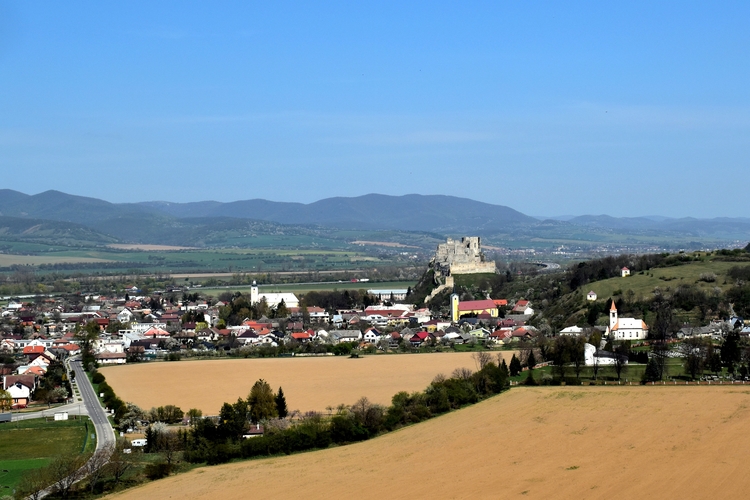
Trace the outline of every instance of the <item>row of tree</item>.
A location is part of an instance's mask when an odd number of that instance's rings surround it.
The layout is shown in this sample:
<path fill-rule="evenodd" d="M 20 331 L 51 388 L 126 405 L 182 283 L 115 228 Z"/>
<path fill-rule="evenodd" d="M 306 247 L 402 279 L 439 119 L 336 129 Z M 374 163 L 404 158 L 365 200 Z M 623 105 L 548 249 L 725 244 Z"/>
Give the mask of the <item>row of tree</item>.
<path fill-rule="evenodd" d="M 239 400 L 233 404 L 225 403 L 217 422 L 211 419 L 200 419 L 186 437 L 184 458 L 192 462 L 222 463 L 235 458 L 247 458 L 289 453 L 360 441 L 473 403 L 502 391 L 508 387 L 508 368 L 501 359 L 499 364 L 486 352 L 477 358 L 480 368 L 476 372 L 466 369 L 455 370 L 451 377 L 439 376 L 423 391 L 414 393 L 400 392 L 393 397 L 390 406 L 386 407 L 372 403 L 365 397 L 350 406 L 341 405 L 334 414 L 328 415 L 312 412 L 301 417 L 294 424 L 286 419 L 274 419 L 283 414 L 280 396 L 282 391 L 274 395 L 265 381 L 260 380 L 255 384 L 247 401 Z M 264 423 L 264 436 L 243 440 L 242 436 L 251 422 Z"/>

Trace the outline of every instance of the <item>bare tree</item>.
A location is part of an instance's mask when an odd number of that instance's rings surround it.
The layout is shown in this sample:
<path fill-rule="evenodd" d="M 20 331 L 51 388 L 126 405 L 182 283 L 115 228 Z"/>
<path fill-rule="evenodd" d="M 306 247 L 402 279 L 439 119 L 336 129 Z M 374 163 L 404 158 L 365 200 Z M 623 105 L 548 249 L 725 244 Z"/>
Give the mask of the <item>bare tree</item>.
<path fill-rule="evenodd" d="M 110 453 L 110 449 L 102 449 L 95 452 L 87 462 L 83 468 L 82 475 L 88 477 L 89 487 L 92 494 L 95 493 L 96 486 L 100 480 L 104 475 L 106 471 L 106 467 Z"/>
<path fill-rule="evenodd" d="M 40 500 L 45 494 L 45 490 L 51 482 L 46 469 L 35 469 L 24 472 L 16 488 L 16 494 L 18 498 L 24 498 L 30 500 Z"/>
<path fill-rule="evenodd" d="M 68 456 L 61 456 L 54 458 L 47 468 L 52 485 L 52 491 L 63 498 L 68 498 L 74 484 L 82 478 L 85 472 L 83 458 L 77 455 L 70 455 Z"/>
<path fill-rule="evenodd" d="M 124 443 L 118 443 L 111 455 L 107 466 L 107 470 L 114 479 L 117 485 L 125 474 L 135 466 L 130 456 L 124 452 Z"/>
<path fill-rule="evenodd" d="M 472 354 L 472 358 L 473 358 L 478 367 L 478 370 L 482 370 L 486 365 L 492 361 L 492 355 L 487 351 L 477 351 Z"/>
<path fill-rule="evenodd" d="M 470 369 L 463 367 L 465 368 L 458 368 L 454 370 L 452 374 L 453 378 L 455 378 L 465 380 L 469 380 L 471 377 L 473 373 Z"/>

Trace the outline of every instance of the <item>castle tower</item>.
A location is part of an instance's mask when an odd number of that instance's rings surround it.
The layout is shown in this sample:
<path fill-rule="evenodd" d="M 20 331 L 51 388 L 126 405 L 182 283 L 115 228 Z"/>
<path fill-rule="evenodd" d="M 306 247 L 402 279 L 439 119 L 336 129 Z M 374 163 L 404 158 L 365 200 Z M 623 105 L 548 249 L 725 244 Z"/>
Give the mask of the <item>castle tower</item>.
<path fill-rule="evenodd" d="M 259 292 L 258 287 L 256 283 L 256 281 L 253 281 L 251 288 L 251 294 L 250 301 L 251 305 L 259 302 Z"/>
<path fill-rule="evenodd" d="M 612 302 L 610 310 L 610 316 L 609 327 L 610 331 L 617 325 L 618 321 L 618 312 L 614 301 L 612 298 Z"/>

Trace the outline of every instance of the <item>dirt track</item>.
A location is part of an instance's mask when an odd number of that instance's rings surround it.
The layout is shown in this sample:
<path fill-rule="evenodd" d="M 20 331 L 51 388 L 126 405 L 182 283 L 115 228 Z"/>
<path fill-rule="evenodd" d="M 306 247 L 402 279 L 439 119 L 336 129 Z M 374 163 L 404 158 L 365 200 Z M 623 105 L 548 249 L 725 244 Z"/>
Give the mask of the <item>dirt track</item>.
<path fill-rule="evenodd" d="M 448 376 L 454 369 L 463 367 L 477 369 L 470 353 L 439 353 L 430 354 L 365 356 L 359 359 L 344 357 L 245 359 L 231 359 L 149 363 L 101 368 L 102 372 L 119 397 L 147 409 L 166 404 L 174 404 L 184 409 L 199 408 L 206 414 L 217 414 L 223 402 L 235 402 L 238 397 L 246 398 L 254 382 L 260 378 L 267 380 L 275 390 L 282 386 L 290 409 L 324 411 L 327 407 L 353 403 L 363 395 L 379 404 L 389 404 L 393 395 L 402 390 L 410 391 L 423 390 L 440 372 Z M 503 351 L 508 363 L 513 352 Z"/>
<path fill-rule="evenodd" d="M 480 404 L 363 443 L 296 455 L 203 468 L 126 492 L 116 498 L 197 498 L 229 500 L 247 498 L 351 498 L 542 498 L 746 498 L 750 489 L 750 476 L 746 472 L 746 456 L 750 439 L 750 391 L 736 387 L 654 387 L 518 388 Z"/>

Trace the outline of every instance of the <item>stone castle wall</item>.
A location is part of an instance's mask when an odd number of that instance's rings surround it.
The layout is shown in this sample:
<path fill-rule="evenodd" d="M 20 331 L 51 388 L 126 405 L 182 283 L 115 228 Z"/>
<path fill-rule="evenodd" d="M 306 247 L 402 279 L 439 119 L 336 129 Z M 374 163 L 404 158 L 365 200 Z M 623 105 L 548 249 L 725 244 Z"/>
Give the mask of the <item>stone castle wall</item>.
<path fill-rule="evenodd" d="M 445 275 L 456 274 L 493 273 L 497 271 L 494 262 L 486 262 L 484 255 L 481 250 L 481 241 L 479 237 L 463 237 L 460 241 L 448 238 L 446 242 L 438 245 L 435 256 L 432 261 L 435 269 Z"/>

